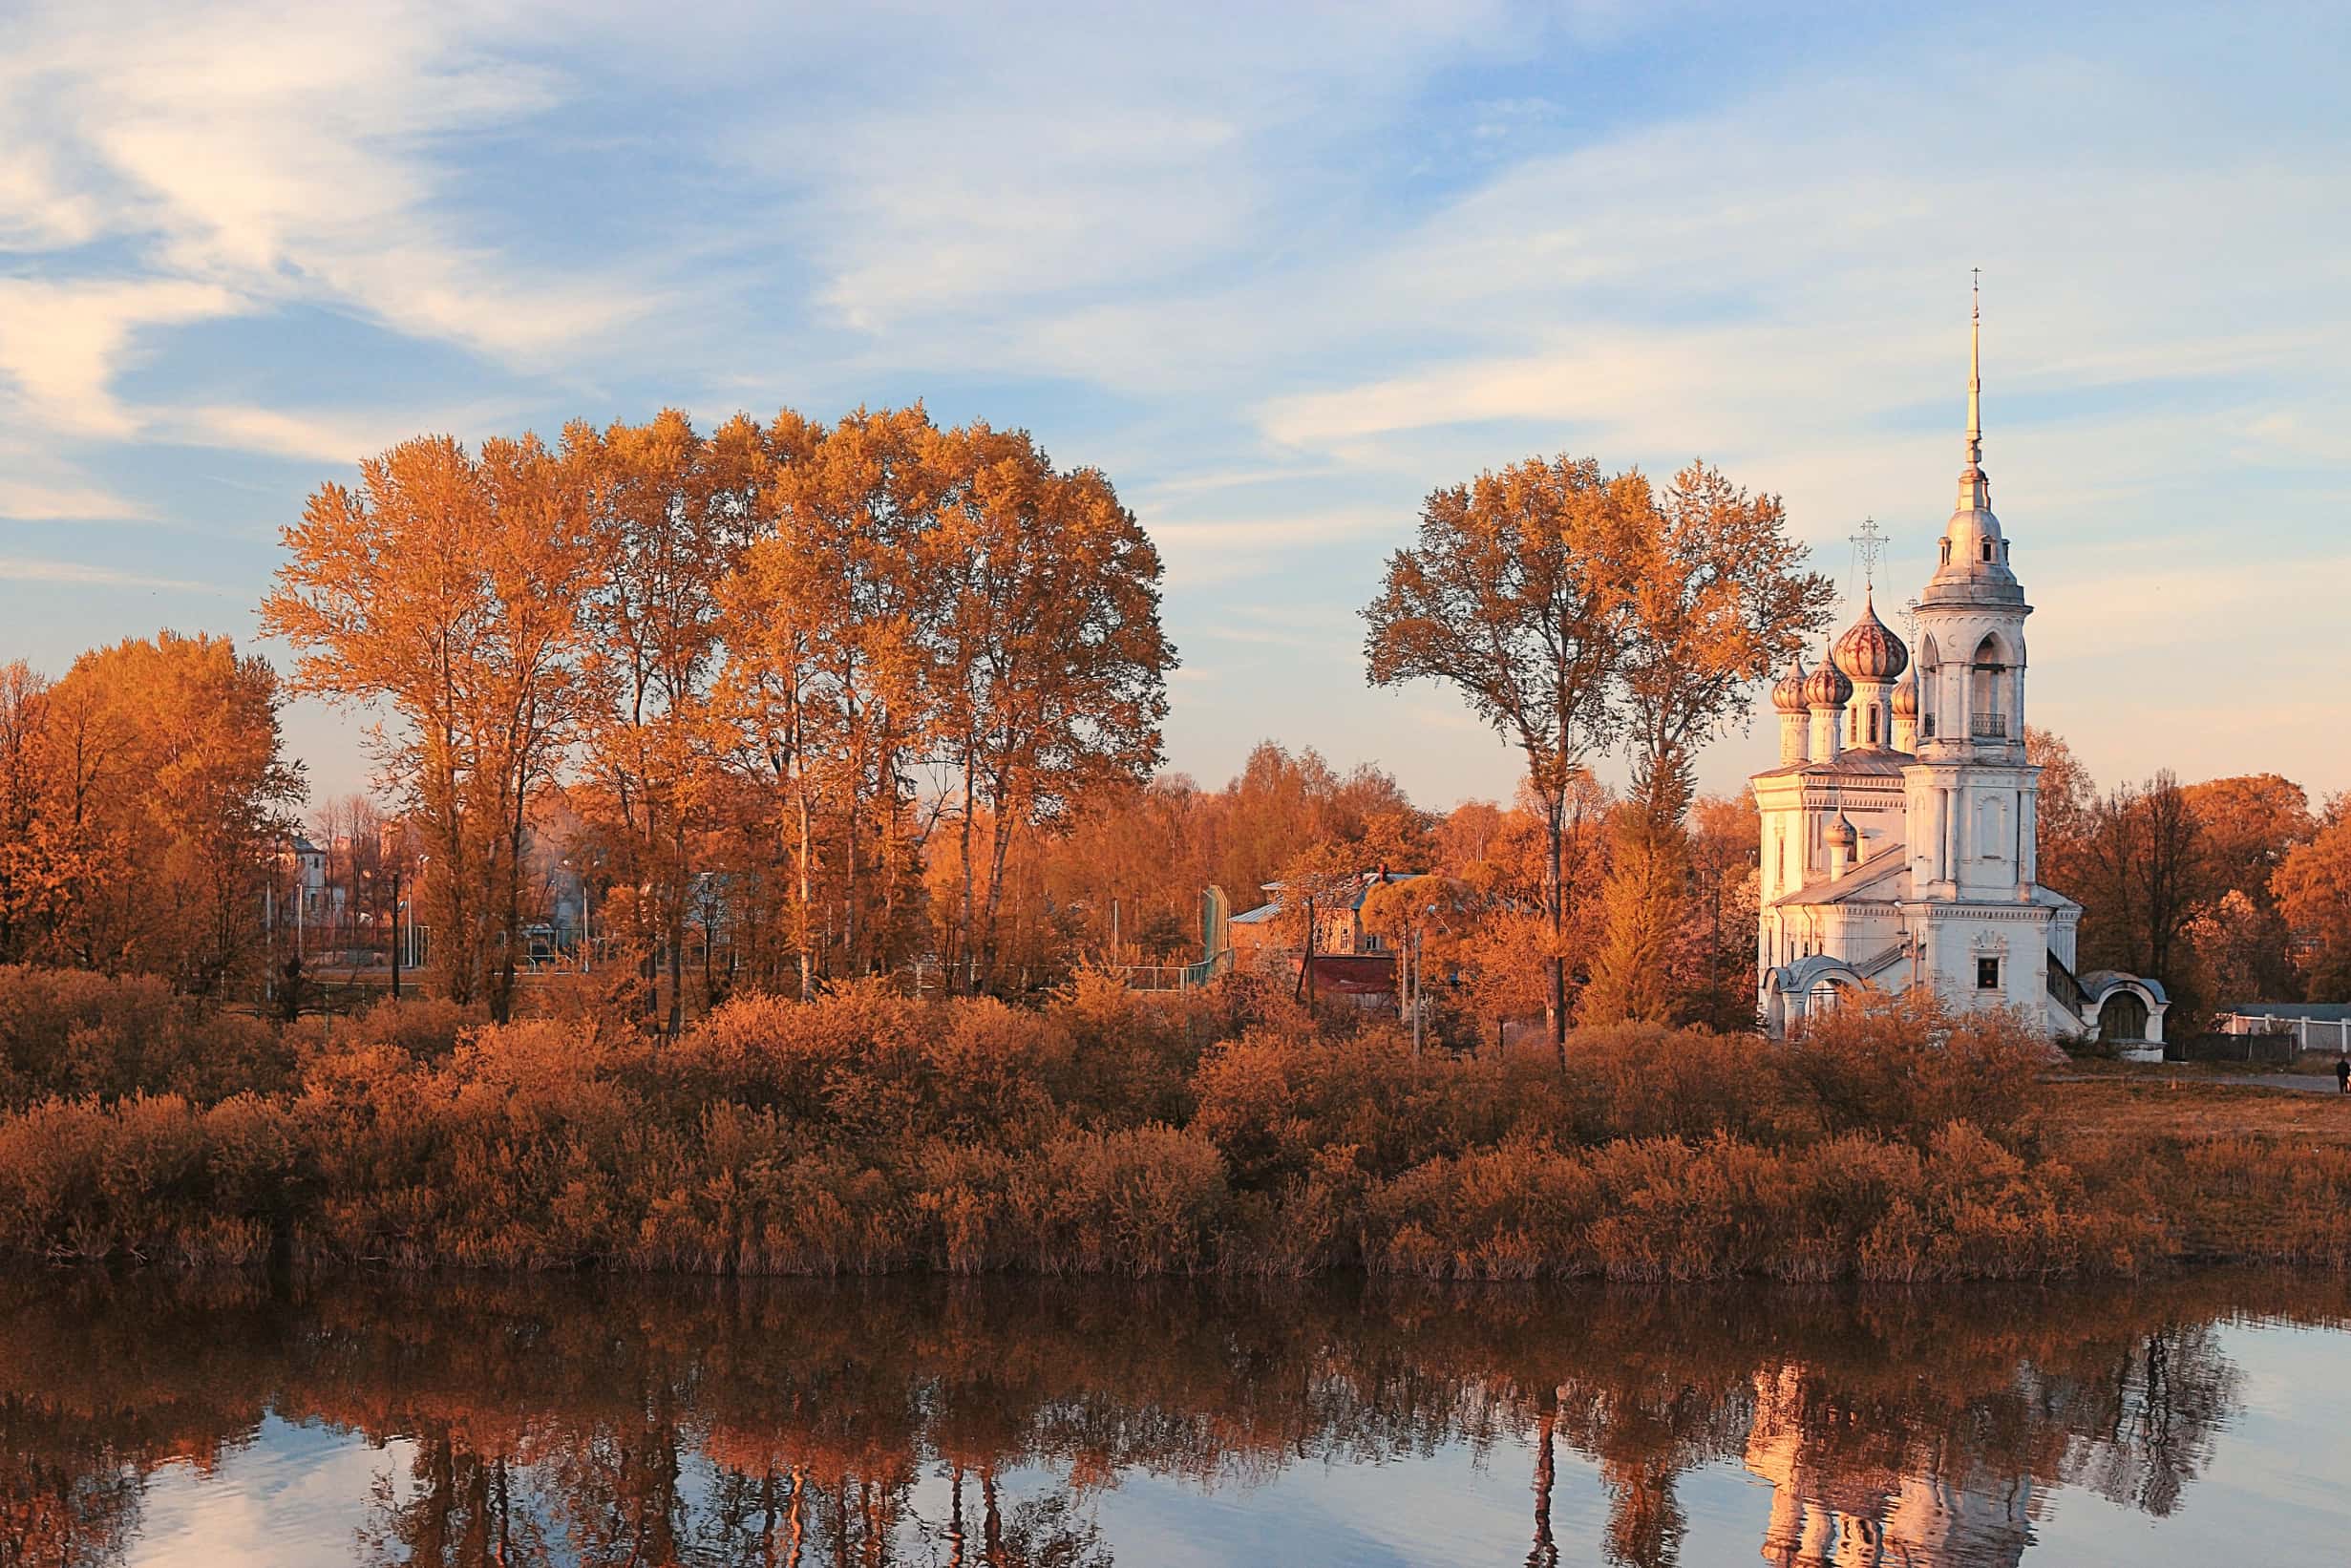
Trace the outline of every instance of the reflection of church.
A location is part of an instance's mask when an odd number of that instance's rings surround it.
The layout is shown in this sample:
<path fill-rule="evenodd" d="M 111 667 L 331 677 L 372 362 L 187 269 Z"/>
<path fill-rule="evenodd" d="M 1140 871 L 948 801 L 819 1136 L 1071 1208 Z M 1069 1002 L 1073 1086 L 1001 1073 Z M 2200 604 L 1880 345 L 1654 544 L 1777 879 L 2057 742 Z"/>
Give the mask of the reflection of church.
<path fill-rule="evenodd" d="M 2025 602 L 1990 501 L 1981 458 L 1980 358 L 1972 348 L 1966 457 L 1936 572 L 1917 603 L 1917 655 L 1879 620 L 1871 602 L 1811 670 L 1799 659 L 1772 691 L 1781 730 L 1780 765 L 1751 779 L 1761 817 L 1760 1010 L 1774 1036 L 1848 988 L 1869 984 L 1896 991 L 1927 985 L 1954 1006 L 2011 1006 L 2054 1032 L 2158 1047 L 2168 999 L 2157 983 L 2108 971 L 2073 973 L 2079 904 L 2037 882 L 2034 848 L 2039 767 L 2025 759 Z"/>
<path fill-rule="evenodd" d="M 2012 1568 L 2031 1542 L 2036 1495 L 2030 1476 L 1992 1477 L 1945 1473 L 1932 1462 L 1886 1454 L 1875 1464 L 1826 1463 L 1806 1435 L 1803 1372 L 1793 1366 L 1756 1374 L 1756 1411 L 1746 1451 L 1746 1468 L 1775 1489 L 1761 1557 L 1775 1568 Z"/>

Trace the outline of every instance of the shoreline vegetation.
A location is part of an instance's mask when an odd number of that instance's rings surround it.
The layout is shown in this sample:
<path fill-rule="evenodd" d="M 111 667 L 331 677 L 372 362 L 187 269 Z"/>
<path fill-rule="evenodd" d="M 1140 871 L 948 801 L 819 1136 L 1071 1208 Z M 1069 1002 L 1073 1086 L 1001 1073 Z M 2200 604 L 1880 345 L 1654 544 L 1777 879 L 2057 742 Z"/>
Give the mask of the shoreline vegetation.
<path fill-rule="evenodd" d="M 1574 1032 L 1563 1070 L 1549 1043 L 1415 1055 L 1394 1026 L 1305 1011 L 1243 978 L 1178 1002 L 1142 1003 L 1103 976 L 1085 976 L 1041 1010 L 850 985 L 811 1003 L 738 998 L 671 1041 L 591 1016 L 489 1023 L 432 1001 L 283 1026 L 174 998 L 159 981 L 0 967 L 0 1255 L 49 1261 L 759 1274 L 980 1273 L 1298 1276 L 1339 1270 L 1426 1280 L 1926 1281 L 2130 1275 L 2224 1260 L 2341 1266 L 2351 1258 L 2351 1143 L 2331 1098 L 2283 1107 L 2259 1090 L 2171 1091 L 2127 1081 L 2050 1082 L 2047 1043 L 2003 1015 L 1951 1013 L 1926 998 L 1868 996 L 1784 1046 L 1701 1030 L 1628 1027 Z"/>

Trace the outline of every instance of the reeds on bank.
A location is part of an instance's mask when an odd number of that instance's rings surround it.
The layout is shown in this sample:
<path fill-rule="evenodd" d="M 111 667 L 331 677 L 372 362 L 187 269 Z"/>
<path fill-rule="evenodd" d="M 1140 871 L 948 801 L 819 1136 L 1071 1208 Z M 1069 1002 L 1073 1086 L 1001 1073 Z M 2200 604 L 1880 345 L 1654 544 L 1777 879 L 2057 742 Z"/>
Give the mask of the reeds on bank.
<path fill-rule="evenodd" d="M 1241 989 L 1160 1008 L 1091 981 L 1042 1010 L 849 988 L 811 1004 L 739 999 L 673 1042 L 602 1023 L 531 1020 L 496 1028 L 430 1003 L 283 1028 L 200 1011 L 139 983 L 0 969 L 0 1251 L 32 1258 L 244 1264 L 269 1259 L 374 1266 L 796 1273 L 900 1271 L 1292 1275 L 1335 1268 L 1451 1279 L 1784 1277 L 1915 1281 L 2130 1271 L 2200 1251 L 2197 1206 L 2237 1193 L 2274 1151 L 2243 1138 L 2134 1148 L 2068 1137 L 2046 1084 L 2047 1045 L 2004 1017 L 1947 1014 L 1929 1002 L 1871 998 L 1785 1046 L 1695 1030 L 1622 1028 L 1576 1034 L 1563 1073 L 1547 1046 L 1415 1054 L 1393 1029 L 1316 1019 Z M 2235 1253 L 2343 1262 L 2351 1156 L 2296 1166 L 2298 1216 L 2238 1237 Z"/>

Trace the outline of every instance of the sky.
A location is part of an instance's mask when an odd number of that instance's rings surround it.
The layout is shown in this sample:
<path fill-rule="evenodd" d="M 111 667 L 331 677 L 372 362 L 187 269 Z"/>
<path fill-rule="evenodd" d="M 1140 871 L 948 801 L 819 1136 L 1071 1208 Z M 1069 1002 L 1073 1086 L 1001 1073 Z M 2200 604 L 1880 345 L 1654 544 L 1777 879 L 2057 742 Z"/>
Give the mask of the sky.
<path fill-rule="evenodd" d="M 1367 688 L 1359 614 L 1430 490 L 1536 454 L 1568 452 L 1664 476 L 1697 456 L 1784 501 L 1819 567 L 1857 590 L 1850 536 L 1870 517 L 1888 534 L 1879 607 L 1894 609 L 1927 579 L 1961 457 L 1970 268 L 1982 268 L 1985 470 L 2031 602 L 2028 719 L 2065 734 L 2099 780 L 2281 771 L 2319 795 L 2351 786 L 2351 657 L 2338 625 L 2351 589 L 2351 12 L 2340 7 L 1794 8 L 1616 3 L 1003 7 L 0 4 L 0 654 L 61 674 L 80 649 L 168 626 L 258 643 L 254 611 L 307 494 L 410 434 L 495 435 L 686 409 L 704 426 L 789 405 L 815 418 L 921 399 L 939 420 L 1026 427 L 1061 466 L 1100 466 L 1162 548 L 1173 672 L 1167 765 L 1215 786 L 1264 737 L 1389 770 L 1427 806 L 1510 794 L 1518 759 L 1436 687 Z M 296 703 L 286 728 L 320 800 L 367 784 L 358 719 Z M 1726 790 L 1775 756 L 1768 710 L 1705 753 L 1701 784 Z"/>

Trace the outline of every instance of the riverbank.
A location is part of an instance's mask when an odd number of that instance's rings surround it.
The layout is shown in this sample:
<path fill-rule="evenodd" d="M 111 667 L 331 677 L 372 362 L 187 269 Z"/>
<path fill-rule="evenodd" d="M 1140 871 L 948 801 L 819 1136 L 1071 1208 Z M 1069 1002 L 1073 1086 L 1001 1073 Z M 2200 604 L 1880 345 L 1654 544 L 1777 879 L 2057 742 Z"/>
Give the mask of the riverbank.
<path fill-rule="evenodd" d="M 2048 1083 L 2046 1046 L 1998 1017 L 1950 1016 L 1925 1001 L 1874 998 L 1845 1009 L 1792 1045 L 1657 1028 L 1578 1031 L 1562 1065 L 1546 1046 L 1415 1055 L 1395 1030 L 1304 1014 L 1286 999 L 1239 983 L 1166 1006 L 1091 984 L 1039 1011 L 851 989 L 812 1004 L 743 999 L 669 1042 L 588 1018 L 482 1026 L 431 1004 L 280 1028 L 203 1013 L 130 983 L 0 970 L 0 1253 L 60 1261 L 746 1273 L 1309 1274 L 1339 1268 L 1431 1279 L 2010 1279 L 2142 1272 L 2222 1259 L 2342 1265 L 2351 1255 L 2351 1115 L 2330 1101 L 2213 1087 L 2211 1102 L 2130 1080 Z"/>

